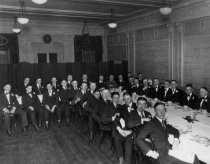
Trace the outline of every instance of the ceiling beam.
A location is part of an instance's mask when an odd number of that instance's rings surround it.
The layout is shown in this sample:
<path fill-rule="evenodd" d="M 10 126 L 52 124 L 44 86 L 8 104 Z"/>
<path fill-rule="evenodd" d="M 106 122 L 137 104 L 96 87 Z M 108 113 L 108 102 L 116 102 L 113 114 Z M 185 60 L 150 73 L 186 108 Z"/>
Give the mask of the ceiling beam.
<path fill-rule="evenodd" d="M 43 15 L 54 16 L 59 17 L 57 16 L 64 17 L 76 17 L 96 19 L 101 19 L 103 20 L 108 19 L 106 20 L 110 19 L 110 13 L 92 12 L 88 11 L 84 11 L 66 10 L 53 9 L 39 8 L 27 7 L 26 9 L 26 13 L 29 15 L 35 15 L 39 16 Z M 0 5 L 0 13 L 7 13 L 7 14 L 11 13 L 16 14 L 18 15 L 20 12 L 19 6 L 14 6 Z M 121 18 L 126 16 L 127 15 L 121 14 L 116 14 L 116 18 Z"/>
<path fill-rule="evenodd" d="M 164 5 L 163 0 L 161 3 L 161 0 L 160 1 L 146 0 L 67 0 L 65 1 L 74 2 L 88 3 L 95 4 L 99 4 L 110 5 L 121 6 L 140 7 L 149 7 L 158 8 L 163 6 Z"/>

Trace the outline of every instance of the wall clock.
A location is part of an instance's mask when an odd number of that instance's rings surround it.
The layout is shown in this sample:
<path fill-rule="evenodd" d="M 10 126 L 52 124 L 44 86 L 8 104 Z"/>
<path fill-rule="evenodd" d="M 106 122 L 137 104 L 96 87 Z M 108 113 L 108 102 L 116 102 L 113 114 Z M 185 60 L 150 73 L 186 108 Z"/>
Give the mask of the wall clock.
<path fill-rule="evenodd" d="M 46 33 L 43 37 L 43 41 L 46 43 L 50 43 L 52 40 L 52 39 L 51 35 L 47 34 Z"/>

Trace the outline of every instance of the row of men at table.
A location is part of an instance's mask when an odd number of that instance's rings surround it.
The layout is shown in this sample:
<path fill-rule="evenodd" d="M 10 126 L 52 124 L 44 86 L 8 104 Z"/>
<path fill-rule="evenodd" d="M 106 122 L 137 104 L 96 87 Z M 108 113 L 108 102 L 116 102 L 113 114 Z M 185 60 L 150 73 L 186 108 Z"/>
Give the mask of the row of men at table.
<path fill-rule="evenodd" d="M 104 88 L 112 89 L 115 88 L 122 87 L 121 91 L 127 91 L 132 94 L 132 93 L 136 93 L 136 94 L 141 96 L 143 95 L 150 98 L 159 100 L 167 102 L 170 101 L 178 104 L 183 106 L 187 106 L 193 109 L 206 109 L 210 114 L 210 99 L 208 96 L 208 89 L 205 87 L 200 88 L 200 94 L 198 97 L 193 91 L 193 85 L 189 83 L 185 87 L 184 91 L 178 88 L 176 80 L 170 80 L 172 81 L 165 80 L 163 85 L 160 85 L 158 79 L 150 80 L 152 79 L 143 79 L 141 73 L 138 73 L 138 76 L 134 77 L 129 73 L 128 74 L 125 81 L 122 75 L 118 76 L 116 81 L 114 75 L 110 75 L 107 82 L 104 80 L 104 76 L 100 75 L 96 83 L 97 89 Z M 68 75 L 66 81 L 68 86 L 63 86 L 57 82 L 57 80 L 54 76 L 51 80 L 53 91 L 59 91 L 66 87 L 69 91 L 68 96 L 69 94 L 69 99 L 73 99 L 82 82 L 86 82 L 89 87 L 89 82 L 87 74 L 83 74 L 82 79 L 78 81 L 73 79 L 73 75 Z M 43 94 L 46 88 L 42 84 L 41 78 L 38 78 L 33 86 L 33 92 L 38 95 L 39 94 Z M 20 89 L 22 93 L 25 93 L 26 86 L 30 84 L 30 79 L 25 77 L 24 83 Z"/>
<path fill-rule="evenodd" d="M 57 116 L 57 121 L 59 128 L 61 125 L 61 112 L 65 112 L 65 117 L 66 125 L 69 126 L 69 119 L 70 109 L 74 108 L 80 110 L 88 116 L 88 123 L 90 134 L 90 141 L 93 141 L 94 137 L 94 128 L 98 122 L 100 129 L 111 130 L 115 143 L 116 150 L 120 164 L 124 163 L 127 164 L 131 163 L 133 144 L 137 144 L 144 153 L 153 159 L 158 159 L 161 164 L 180 163 L 185 163 L 168 155 L 168 151 L 171 147 L 175 149 L 179 142 L 179 132 L 174 128 L 165 122 L 165 105 L 162 103 L 158 103 L 154 105 L 156 115 L 153 119 L 149 112 L 144 111 L 147 105 L 147 99 L 141 97 L 138 99 L 136 105 L 132 100 L 131 96 L 128 91 L 123 94 L 124 105 L 119 104 L 119 92 L 113 92 L 113 87 L 108 86 L 111 90 L 102 87 L 101 91 L 97 90 L 97 84 L 94 82 L 89 82 L 89 87 L 87 81 L 82 81 L 80 89 L 77 86 L 77 80 L 72 80 L 69 89 L 67 80 L 62 80 L 60 88 L 56 88 L 54 82 L 46 84 L 46 92 L 41 92 L 44 87 L 40 85 L 41 79 L 37 79 L 36 87 L 29 84 L 25 85 L 25 91 L 22 96 L 20 92 L 11 93 L 11 85 L 7 83 L 4 87 L 4 92 L 0 94 L 0 115 L 3 117 L 8 136 L 12 136 L 10 122 L 12 117 L 17 114 L 21 116 L 22 126 L 24 134 L 27 134 L 28 121 L 26 114 L 30 115 L 31 121 L 37 131 L 40 131 L 41 123 L 43 122 L 46 128 L 49 129 L 49 116 L 54 112 Z M 208 104 L 207 90 L 205 87 L 200 89 L 202 99 L 199 99 L 192 93 L 193 89 L 191 84 L 186 84 L 186 105 L 191 106 L 191 101 L 199 106 L 197 109 L 204 109 L 208 110 L 203 104 Z M 165 81 L 164 89 L 173 92 L 173 84 L 177 81 L 171 81 L 171 86 L 169 87 L 168 81 Z M 149 143 L 146 143 L 144 139 L 148 137 L 149 134 L 156 149 L 156 150 L 151 149 Z M 138 92 L 137 88 L 139 83 L 135 82 L 134 86 L 130 88 L 132 92 Z M 174 140 L 170 144 L 168 141 L 168 135 L 169 133 L 174 135 Z M 159 95 L 155 87 L 159 80 L 155 79 L 153 88 L 157 95 Z M 37 122 L 35 114 L 37 112 L 39 117 Z M 27 83 L 28 79 L 26 78 L 23 83 Z M 72 94 L 72 88 L 76 91 Z M 69 97 L 71 93 L 74 97 Z M 155 99 L 160 97 L 151 97 Z M 133 81 L 137 81 L 136 77 Z M 177 93 L 178 89 L 173 93 Z M 174 101 L 172 99 L 168 101 Z"/>

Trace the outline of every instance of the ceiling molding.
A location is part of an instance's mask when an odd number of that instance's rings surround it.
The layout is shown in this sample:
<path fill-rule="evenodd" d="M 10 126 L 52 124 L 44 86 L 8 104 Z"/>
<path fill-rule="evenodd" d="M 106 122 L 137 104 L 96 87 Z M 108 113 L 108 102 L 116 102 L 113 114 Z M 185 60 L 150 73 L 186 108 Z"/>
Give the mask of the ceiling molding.
<path fill-rule="evenodd" d="M 129 2 L 128 0 L 69 0 L 74 2 L 89 3 L 100 4 L 111 5 L 124 6 L 128 7 L 126 6 L 139 7 L 154 7 L 156 8 L 161 7 L 165 4 L 162 2 L 155 1 L 149 0 L 133 0 Z"/>
<path fill-rule="evenodd" d="M 66 10 L 53 9 L 41 8 L 26 7 L 26 13 L 29 15 L 45 15 L 49 16 L 72 17 L 78 17 L 91 18 L 106 19 L 110 19 L 110 13 L 93 12 L 85 11 Z M 0 12 L 3 13 L 12 13 L 17 14 L 21 11 L 20 10 L 18 6 L 14 6 L 0 5 Z M 116 18 L 121 18 L 127 16 L 124 14 L 115 14 Z"/>

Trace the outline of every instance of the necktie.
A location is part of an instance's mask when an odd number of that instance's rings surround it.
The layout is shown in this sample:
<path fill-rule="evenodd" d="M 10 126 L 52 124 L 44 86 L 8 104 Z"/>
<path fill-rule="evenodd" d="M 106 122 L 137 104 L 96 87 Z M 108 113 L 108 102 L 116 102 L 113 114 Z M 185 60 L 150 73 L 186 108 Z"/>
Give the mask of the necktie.
<path fill-rule="evenodd" d="M 141 114 L 142 118 L 146 118 L 144 116 L 144 113 L 142 111 Z"/>
<path fill-rule="evenodd" d="M 166 124 L 165 120 L 162 120 L 162 125 L 166 130 Z"/>

